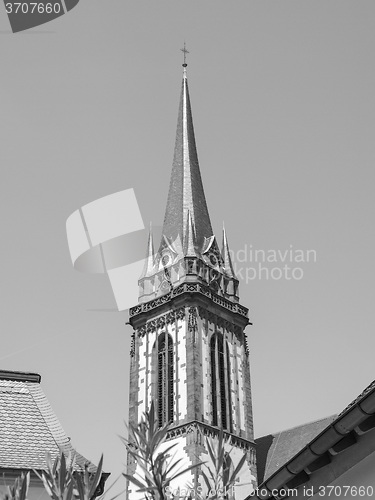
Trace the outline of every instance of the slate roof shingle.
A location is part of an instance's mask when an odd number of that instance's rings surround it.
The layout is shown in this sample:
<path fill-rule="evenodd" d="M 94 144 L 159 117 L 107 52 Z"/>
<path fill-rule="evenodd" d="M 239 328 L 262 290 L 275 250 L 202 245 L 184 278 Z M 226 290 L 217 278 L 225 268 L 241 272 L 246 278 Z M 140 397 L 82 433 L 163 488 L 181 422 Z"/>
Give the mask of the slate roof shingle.
<path fill-rule="evenodd" d="M 268 478 L 300 451 L 313 439 L 338 417 L 334 415 L 329 417 L 305 424 L 273 434 L 261 437 L 255 440 L 257 448 L 257 457 L 258 483 L 260 484 Z"/>
<path fill-rule="evenodd" d="M 36 374 L 24 374 L 20 372 L 10 372 L 0 371 L 0 469 L 44 469 L 46 465 L 46 452 L 50 452 L 53 459 L 58 455 L 61 449 L 67 455 L 71 454 L 75 456 L 76 469 L 82 469 L 87 463 L 90 471 L 95 472 L 96 466 L 88 461 L 85 457 L 76 452 L 49 403 L 40 385 L 40 376 Z"/>
<path fill-rule="evenodd" d="M 180 236 L 182 240 L 188 226 L 188 214 L 189 212 L 194 229 L 195 237 L 198 247 L 202 249 L 205 239 L 211 237 L 213 233 L 204 192 L 198 159 L 187 79 L 186 68 L 184 68 L 180 101 L 177 124 L 175 147 L 171 178 L 163 227 L 163 235 L 173 242 Z"/>

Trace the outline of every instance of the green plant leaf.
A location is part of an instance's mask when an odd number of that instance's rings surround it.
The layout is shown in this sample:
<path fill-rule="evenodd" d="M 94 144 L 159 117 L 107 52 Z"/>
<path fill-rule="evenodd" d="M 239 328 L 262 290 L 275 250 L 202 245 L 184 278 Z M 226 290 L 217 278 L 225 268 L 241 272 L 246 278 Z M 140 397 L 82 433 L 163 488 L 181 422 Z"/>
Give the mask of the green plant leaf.
<path fill-rule="evenodd" d="M 126 479 L 134 484 L 140 488 L 144 488 L 148 486 L 146 486 L 140 481 L 136 478 L 134 476 L 123 473 L 123 475 Z"/>
<path fill-rule="evenodd" d="M 85 492 L 84 483 L 82 479 L 81 474 L 77 473 L 75 477 L 75 483 L 78 493 L 79 499 L 82 500 L 86 500 L 85 496 Z"/>
<path fill-rule="evenodd" d="M 187 472 L 196 468 L 201 464 L 199 462 L 198 464 L 194 464 L 187 467 L 182 470 L 183 471 L 178 472 L 174 475 L 171 478 L 168 482 L 168 483 L 173 480 L 174 480 L 178 477 Z"/>
<path fill-rule="evenodd" d="M 60 490 L 60 495 L 62 495 L 64 491 L 65 487 L 66 475 L 66 462 L 64 453 L 61 453 L 60 458 L 60 463 L 59 476 L 60 482 L 59 486 Z"/>
<path fill-rule="evenodd" d="M 92 480 L 91 487 L 89 493 L 89 498 L 91 499 L 94 495 L 100 482 L 102 474 L 103 456 L 104 455 L 101 455 L 94 478 Z"/>
<path fill-rule="evenodd" d="M 209 492 L 211 488 L 211 485 L 207 476 L 203 470 L 202 472 L 202 476 L 204 480 L 208 490 Z"/>
<path fill-rule="evenodd" d="M 229 485 L 230 485 L 234 483 L 239 473 L 243 467 L 246 460 L 246 455 L 245 453 L 237 465 L 231 476 L 231 477 L 229 480 Z"/>
<path fill-rule="evenodd" d="M 19 500 L 26 500 L 26 499 L 28 492 L 30 480 L 30 473 L 29 471 L 26 475 L 22 476 L 21 477 L 21 488 L 19 498 Z"/>
<path fill-rule="evenodd" d="M 212 462 L 215 467 L 216 464 L 216 457 L 211 446 L 210 440 L 208 439 L 206 439 L 206 444 L 209 455 Z"/>
<path fill-rule="evenodd" d="M 71 480 L 67 488 L 65 490 L 63 496 L 63 500 L 72 500 L 73 498 L 73 492 L 74 482 L 72 481 Z"/>

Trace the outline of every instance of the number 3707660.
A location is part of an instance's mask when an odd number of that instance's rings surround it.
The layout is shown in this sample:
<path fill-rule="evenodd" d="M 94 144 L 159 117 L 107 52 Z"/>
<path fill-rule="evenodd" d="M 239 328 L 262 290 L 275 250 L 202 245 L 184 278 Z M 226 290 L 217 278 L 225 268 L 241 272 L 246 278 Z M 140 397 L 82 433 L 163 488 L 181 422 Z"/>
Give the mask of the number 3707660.
<path fill-rule="evenodd" d="M 10 3 L 6 3 L 6 12 L 9 14 L 59 14 L 61 11 L 61 3 L 46 3 L 46 4 L 35 2 L 16 2 L 12 3 L 8 2 Z"/>

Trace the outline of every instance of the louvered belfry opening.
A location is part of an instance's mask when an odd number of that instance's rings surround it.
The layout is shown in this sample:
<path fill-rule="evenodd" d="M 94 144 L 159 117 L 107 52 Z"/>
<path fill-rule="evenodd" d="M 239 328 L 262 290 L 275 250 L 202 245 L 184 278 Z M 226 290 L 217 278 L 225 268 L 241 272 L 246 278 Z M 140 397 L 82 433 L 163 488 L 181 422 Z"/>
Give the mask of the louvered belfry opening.
<path fill-rule="evenodd" d="M 164 332 L 158 337 L 158 356 L 157 361 L 158 365 L 157 370 L 157 384 L 158 392 L 157 396 L 158 408 L 158 416 L 159 426 L 160 426 L 173 421 L 173 341 L 171 335 L 167 334 Z"/>
<path fill-rule="evenodd" d="M 230 362 L 228 344 L 224 341 L 221 333 L 217 332 L 211 337 L 210 345 L 211 357 L 211 377 L 212 399 L 212 424 L 220 427 L 232 433 L 232 419 L 231 402 L 230 379 Z"/>

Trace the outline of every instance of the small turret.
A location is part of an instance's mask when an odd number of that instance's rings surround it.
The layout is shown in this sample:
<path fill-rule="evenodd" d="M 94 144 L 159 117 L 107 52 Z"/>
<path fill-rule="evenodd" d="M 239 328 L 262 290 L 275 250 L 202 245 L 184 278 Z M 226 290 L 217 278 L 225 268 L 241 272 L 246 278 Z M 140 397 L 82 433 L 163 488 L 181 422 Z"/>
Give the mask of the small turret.
<path fill-rule="evenodd" d="M 144 268 L 141 276 L 140 279 L 142 279 L 146 277 L 152 276 L 154 272 L 154 247 L 153 240 L 152 227 L 151 222 L 150 222 L 147 252 L 145 262 Z"/>
<path fill-rule="evenodd" d="M 196 247 L 195 244 L 196 240 L 195 236 L 195 232 L 192 220 L 190 213 L 188 210 L 187 227 L 184 233 L 184 256 L 187 257 L 197 257 Z"/>
<path fill-rule="evenodd" d="M 223 237 L 222 250 L 221 254 L 223 259 L 223 265 L 225 273 L 228 277 L 232 278 L 236 278 L 235 272 L 233 266 L 228 243 L 227 239 L 226 232 L 224 225 L 223 226 Z"/>
<path fill-rule="evenodd" d="M 221 255 L 223 260 L 223 267 L 225 276 L 223 282 L 224 292 L 228 298 L 234 298 L 238 296 L 238 285 L 239 283 L 236 277 L 231 257 L 225 228 L 223 223 L 223 239 Z"/>

